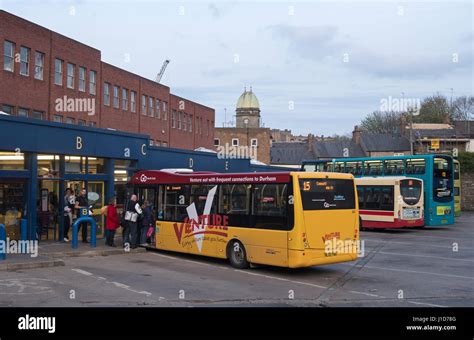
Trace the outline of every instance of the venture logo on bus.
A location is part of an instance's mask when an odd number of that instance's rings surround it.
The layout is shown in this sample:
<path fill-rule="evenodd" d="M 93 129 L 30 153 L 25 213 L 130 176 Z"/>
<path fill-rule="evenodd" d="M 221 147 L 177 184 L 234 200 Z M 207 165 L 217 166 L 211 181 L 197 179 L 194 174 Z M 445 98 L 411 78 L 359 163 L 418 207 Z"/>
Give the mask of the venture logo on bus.
<path fill-rule="evenodd" d="M 181 224 L 174 223 L 174 228 L 177 239 L 180 244 L 182 240 L 193 236 L 199 252 L 201 252 L 205 234 L 210 234 L 227 237 L 228 223 L 228 216 L 215 214 L 210 214 L 214 197 L 217 190 L 217 186 L 214 186 L 208 193 L 206 199 L 204 210 L 202 215 L 198 215 L 195 205 L 195 203 L 193 203 L 186 208 L 188 216 Z"/>

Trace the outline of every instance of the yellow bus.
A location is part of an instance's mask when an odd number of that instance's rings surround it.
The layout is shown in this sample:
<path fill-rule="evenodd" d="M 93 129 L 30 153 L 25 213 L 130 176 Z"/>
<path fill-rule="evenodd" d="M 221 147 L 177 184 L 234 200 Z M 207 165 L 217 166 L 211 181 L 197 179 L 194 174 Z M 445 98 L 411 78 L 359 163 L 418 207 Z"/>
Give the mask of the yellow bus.
<path fill-rule="evenodd" d="M 424 226 L 424 193 L 423 181 L 420 179 L 401 176 L 393 177 L 364 177 L 355 179 L 358 193 L 360 221 L 360 228 L 388 228 L 419 227 Z"/>
<path fill-rule="evenodd" d="M 461 214 L 461 182 L 460 167 L 460 163 L 459 161 L 455 159 L 454 162 L 454 207 L 455 217 L 459 217 Z"/>
<path fill-rule="evenodd" d="M 236 268 L 246 268 L 252 263 L 294 268 L 356 260 L 359 252 L 359 220 L 357 194 L 352 174 L 293 172 L 230 173 L 172 173 L 165 171 L 142 171 L 136 173 L 130 181 L 129 192 L 137 194 L 140 201 L 148 201 L 154 209 L 156 220 L 154 248 L 226 259 Z"/>

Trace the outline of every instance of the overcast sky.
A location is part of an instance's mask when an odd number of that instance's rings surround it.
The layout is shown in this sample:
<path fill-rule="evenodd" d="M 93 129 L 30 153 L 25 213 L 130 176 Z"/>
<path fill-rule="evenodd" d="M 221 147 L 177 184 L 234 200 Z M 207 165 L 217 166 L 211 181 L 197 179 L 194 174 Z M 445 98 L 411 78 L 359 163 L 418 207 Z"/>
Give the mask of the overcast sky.
<path fill-rule="evenodd" d="M 422 98 L 439 92 L 450 98 L 452 87 L 454 96 L 473 94 L 473 1 L 303 1 L 192 1 L 38 1 L 0 0 L 0 8 L 101 50 L 102 60 L 153 80 L 166 58 L 172 59 L 162 80 L 174 93 L 216 109 L 216 126 L 222 126 L 226 107 L 228 122 L 235 113 L 235 103 L 245 87 L 251 85 L 260 102 L 265 127 L 290 129 L 296 134 L 347 134 L 368 113 L 380 108 L 382 99 L 391 97 Z"/>

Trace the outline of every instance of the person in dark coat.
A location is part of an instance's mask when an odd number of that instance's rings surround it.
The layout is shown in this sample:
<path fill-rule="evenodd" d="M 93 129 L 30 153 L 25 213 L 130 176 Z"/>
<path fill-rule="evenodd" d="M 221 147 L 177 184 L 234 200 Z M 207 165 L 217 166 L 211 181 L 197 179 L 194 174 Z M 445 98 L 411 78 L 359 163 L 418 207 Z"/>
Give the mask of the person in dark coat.
<path fill-rule="evenodd" d="M 140 240 L 140 244 L 146 244 L 147 234 L 149 228 L 153 226 L 153 219 L 151 207 L 148 202 L 149 201 L 144 201 L 143 206 L 142 204 L 143 217 L 141 221 Z"/>

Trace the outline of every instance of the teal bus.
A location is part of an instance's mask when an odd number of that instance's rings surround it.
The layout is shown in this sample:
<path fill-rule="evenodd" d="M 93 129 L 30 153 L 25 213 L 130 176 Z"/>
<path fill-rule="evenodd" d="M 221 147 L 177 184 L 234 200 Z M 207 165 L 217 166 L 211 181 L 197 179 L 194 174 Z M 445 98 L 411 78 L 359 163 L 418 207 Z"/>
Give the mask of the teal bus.
<path fill-rule="evenodd" d="M 424 220 L 425 226 L 436 226 L 449 225 L 454 223 L 454 164 L 453 159 L 450 155 L 434 154 L 426 154 L 422 155 L 398 156 L 355 158 L 338 158 L 330 160 L 306 160 L 302 162 L 302 171 L 333 172 L 351 173 L 356 177 L 399 176 L 405 176 L 418 178 L 424 180 Z"/>

